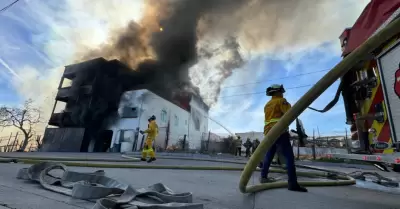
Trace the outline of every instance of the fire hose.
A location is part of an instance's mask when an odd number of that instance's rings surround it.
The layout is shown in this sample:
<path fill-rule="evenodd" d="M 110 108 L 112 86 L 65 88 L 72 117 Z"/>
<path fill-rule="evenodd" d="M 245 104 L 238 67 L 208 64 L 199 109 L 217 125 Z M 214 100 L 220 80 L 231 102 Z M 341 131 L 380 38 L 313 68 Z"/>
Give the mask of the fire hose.
<path fill-rule="evenodd" d="M 191 193 L 175 194 L 162 184 L 157 185 L 153 185 L 147 188 L 137 190 L 127 185 L 121 185 L 114 180 L 104 176 L 100 172 L 88 174 L 84 174 L 75 172 L 65 172 L 63 178 L 56 178 L 49 173 L 50 169 L 59 168 L 66 170 L 63 164 L 71 166 L 115 168 L 171 169 L 198 170 L 243 170 L 239 184 L 239 190 L 243 193 L 254 193 L 269 189 L 286 187 L 288 182 L 275 182 L 249 186 L 248 185 L 250 178 L 265 154 L 275 142 L 281 133 L 315 100 L 330 86 L 352 68 L 360 62 L 370 59 L 375 50 L 400 33 L 400 17 L 391 23 L 375 35 L 370 38 L 340 62 L 310 89 L 272 128 L 265 137 L 243 169 L 238 167 L 226 167 L 222 166 L 216 167 L 209 166 L 149 165 L 115 164 L 90 163 L 86 162 L 70 162 L 70 159 L 65 159 L 66 162 L 62 164 L 41 162 L 47 158 L 37 159 L 32 158 L 20 159 L 10 159 L 17 162 L 32 163 L 30 164 L 40 163 L 34 168 L 21 170 L 18 176 L 19 178 L 35 180 L 40 182 L 44 188 L 68 195 L 81 197 L 80 195 L 86 199 L 91 199 L 105 197 L 111 194 L 120 194 L 120 196 L 113 199 L 105 198 L 98 200 L 98 208 L 118 208 L 118 204 L 131 203 L 136 197 L 143 196 L 156 196 L 161 202 L 163 206 L 152 204 L 144 204 L 137 201 L 133 204 L 129 205 L 129 208 L 151 208 L 188 209 L 203 208 L 201 204 L 191 203 Z M 298 176 L 335 178 L 338 181 L 298 181 L 302 186 L 333 186 L 350 185 L 355 184 L 355 179 L 348 175 L 333 172 L 329 173 L 305 172 L 298 171 Z M 281 169 L 270 169 L 273 172 L 286 173 Z M 52 184 L 57 183 L 65 187 L 60 189 Z M 172 202 L 180 202 L 173 205 Z M 75 161 L 85 161 L 83 159 Z M 0 160 L 4 162 L 8 160 Z"/>
<path fill-rule="evenodd" d="M 278 187 L 287 186 L 287 182 L 276 182 L 268 184 L 263 184 L 252 186 L 247 186 L 251 176 L 258 164 L 262 159 L 265 154 L 275 142 L 281 133 L 307 108 L 332 84 L 360 62 L 370 59 L 376 49 L 380 48 L 380 47 L 400 33 L 400 18 L 397 18 L 387 26 L 379 32 L 371 37 L 360 46 L 347 56 L 331 70 L 321 79 L 304 95 L 294 105 L 272 128 L 264 138 L 259 146 L 246 165 L 239 182 L 239 188 L 242 193 L 258 192 L 273 187 Z M 312 186 L 320 185 L 328 186 L 325 184 L 333 185 L 333 183 L 309 182 L 298 182 L 304 186 Z M 347 180 L 339 181 L 334 185 L 343 185 L 354 184 L 354 179 Z"/>
<path fill-rule="evenodd" d="M 35 164 L 28 168 L 24 168 L 19 171 L 16 178 L 27 180 L 31 180 L 40 183 L 45 189 L 66 195 L 95 202 L 94 209 L 103 209 L 107 208 L 114 209 L 124 207 L 124 208 L 167 209 L 203 209 L 203 204 L 195 203 L 192 202 L 192 193 L 188 192 L 178 194 L 173 192 L 163 184 L 159 183 L 145 188 L 136 189 L 130 185 L 123 184 L 111 178 L 105 176 L 105 174 L 102 170 L 91 173 L 83 173 L 71 171 L 65 166 L 108 168 L 126 168 L 149 169 L 171 169 L 194 170 L 213 170 L 236 171 L 242 171 L 244 167 L 220 166 L 194 166 L 131 164 L 118 164 L 118 162 L 135 162 L 140 159 L 123 155 L 124 160 L 112 159 L 104 159 L 104 162 L 98 162 L 103 159 L 72 158 L 21 157 L 19 158 L 3 156 L 0 158 L 0 162 L 7 163 L 18 163 Z M 332 181 L 319 181 L 309 182 L 308 185 L 315 186 L 329 186 L 354 184 L 355 180 L 347 174 L 340 172 L 306 166 L 297 165 L 297 167 L 308 169 L 312 169 L 321 172 L 306 172 L 298 171 L 297 175 L 312 178 L 324 177 Z M 226 160 L 195 158 L 159 157 L 161 159 L 174 159 L 217 162 L 224 163 L 233 163 L 245 165 L 245 162 Z M 286 186 L 286 182 L 275 182 L 262 185 L 262 189 L 272 189 Z M 59 169 L 64 171 L 61 177 L 53 175 L 51 171 Z M 282 169 L 271 168 L 269 172 L 280 173 L 287 173 Z M 114 163 L 104 163 L 106 161 Z M 51 162 L 55 160 L 60 162 Z M 357 172 L 356 175 L 362 175 Z"/>

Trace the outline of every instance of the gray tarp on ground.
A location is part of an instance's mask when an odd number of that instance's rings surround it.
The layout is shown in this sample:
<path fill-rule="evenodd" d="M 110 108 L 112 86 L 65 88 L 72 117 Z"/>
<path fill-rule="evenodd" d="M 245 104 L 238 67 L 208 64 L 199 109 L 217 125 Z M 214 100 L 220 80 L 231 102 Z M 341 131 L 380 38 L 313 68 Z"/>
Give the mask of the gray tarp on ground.
<path fill-rule="evenodd" d="M 123 184 L 111 178 L 105 176 L 105 172 L 101 170 L 91 173 L 84 173 L 69 171 L 66 166 L 60 163 L 50 162 L 42 162 L 20 170 L 17 175 L 17 179 L 31 180 L 40 183 L 46 189 L 79 199 L 91 200 L 92 201 L 97 200 L 93 209 L 117 209 L 121 208 L 130 209 L 203 209 L 203 204 L 193 203 L 192 193 L 175 193 L 164 185 L 160 183 L 152 185 L 147 188 L 136 189 L 130 185 Z M 51 172 L 59 169 L 63 170 L 63 174 L 59 176 Z"/>

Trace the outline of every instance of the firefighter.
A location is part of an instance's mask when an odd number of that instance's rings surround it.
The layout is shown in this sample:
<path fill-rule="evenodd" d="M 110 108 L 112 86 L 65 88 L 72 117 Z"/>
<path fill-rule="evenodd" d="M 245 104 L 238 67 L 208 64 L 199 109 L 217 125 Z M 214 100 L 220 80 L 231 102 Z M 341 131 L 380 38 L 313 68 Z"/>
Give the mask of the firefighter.
<path fill-rule="evenodd" d="M 148 129 L 144 131 L 140 131 L 141 134 L 143 134 L 147 133 L 147 135 L 144 147 L 142 151 L 142 156 L 141 160 L 145 162 L 148 154 L 151 157 L 146 161 L 149 163 L 156 160 L 153 145 L 154 141 L 158 134 L 158 126 L 156 123 L 156 118 L 153 114 L 148 120 L 149 122 Z"/>
<path fill-rule="evenodd" d="M 239 136 L 236 137 L 238 138 L 234 141 L 235 149 L 235 156 L 241 156 L 241 150 L 242 144 L 241 137 Z"/>
<path fill-rule="evenodd" d="M 268 177 L 268 173 L 270 165 L 275 155 L 278 147 L 282 153 L 285 157 L 286 161 L 288 177 L 288 189 L 292 191 L 307 192 L 307 189 L 302 187 L 298 184 L 295 165 L 294 162 L 294 156 L 292 147 L 290 143 L 290 135 L 287 129 L 285 132 L 281 134 L 277 140 L 266 154 L 263 163 L 261 171 L 261 177 L 260 179 L 261 183 L 265 183 L 269 181 Z M 264 110 L 265 118 L 264 135 L 266 135 L 269 131 L 278 121 L 290 108 L 291 106 L 283 96 L 283 94 L 285 91 L 283 85 L 275 85 L 277 84 L 271 86 L 266 89 L 266 95 L 272 97 L 270 101 L 265 105 Z"/>
<path fill-rule="evenodd" d="M 250 157 L 251 151 L 250 153 L 252 146 L 253 148 L 253 144 L 250 140 L 250 138 L 247 138 L 246 142 L 242 145 L 245 147 L 245 151 L 246 157 Z"/>
<path fill-rule="evenodd" d="M 257 138 L 253 141 L 252 152 L 253 154 L 259 145 L 260 143 L 260 142 L 258 138 Z"/>

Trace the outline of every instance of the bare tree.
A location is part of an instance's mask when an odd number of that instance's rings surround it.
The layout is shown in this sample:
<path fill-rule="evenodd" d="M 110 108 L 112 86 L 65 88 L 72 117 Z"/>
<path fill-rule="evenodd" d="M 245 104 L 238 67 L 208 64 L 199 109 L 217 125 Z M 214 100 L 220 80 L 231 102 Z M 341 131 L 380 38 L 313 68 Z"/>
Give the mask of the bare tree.
<path fill-rule="evenodd" d="M 24 139 L 20 148 L 20 150 L 24 151 L 27 145 L 32 138 L 34 133 L 34 126 L 41 122 L 41 113 L 38 108 L 34 108 L 32 104 L 33 102 L 30 98 L 24 103 L 23 107 L 10 107 L 4 106 L 0 107 L 0 127 L 15 127 L 21 131 L 24 135 Z"/>

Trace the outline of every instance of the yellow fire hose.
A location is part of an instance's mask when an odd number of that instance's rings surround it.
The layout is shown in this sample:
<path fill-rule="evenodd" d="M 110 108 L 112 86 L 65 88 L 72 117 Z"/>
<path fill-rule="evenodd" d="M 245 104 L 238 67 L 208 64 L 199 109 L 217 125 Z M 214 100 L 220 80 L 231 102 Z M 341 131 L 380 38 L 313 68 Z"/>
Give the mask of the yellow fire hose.
<path fill-rule="evenodd" d="M 291 108 L 269 132 L 246 164 L 244 168 L 239 167 L 219 166 L 193 166 L 138 164 L 99 163 L 100 161 L 107 162 L 134 162 L 138 159 L 124 160 L 75 158 L 28 157 L 20 157 L 0 156 L 0 163 L 6 163 L 15 160 L 15 161 L 30 164 L 34 164 L 45 161 L 59 161 L 68 166 L 107 168 L 126 168 L 149 169 L 170 169 L 193 170 L 214 170 L 237 171 L 243 171 L 239 183 L 239 188 L 242 193 L 253 193 L 269 189 L 286 187 L 288 182 L 279 182 L 267 183 L 251 186 L 247 186 L 250 178 L 265 154 L 283 131 L 317 98 L 331 85 L 353 67 L 359 63 L 370 58 L 375 50 L 400 33 L 400 18 L 391 23 L 378 33 L 369 39 L 345 58 L 330 71 L 320 80 Z M 304 186 L 333 186 L 350 185 L 355 184 L 355 180 L 349 176 L 339 174 L 336 177 L 338 181 L 300 181 L 299 183 Z M 314 172 L 297 172 L 298 176 L 315 177 L 327 177 L 328 173 Z M 232 163 L 234 162 L 226 160 L 198 159 L 189 159 L 196 160 Z M 286 173 L 284 169 L 276 169 L 272 168 L 269 172 Z M 179 159 L 190 160 L 183 158 L 175 158 Z M 241 164 L 241 162 L 236 163 Z"/>
<path fill-rule="evenodd" d="M 30 158 L 24 157 L 8 157 L 6 158 L 0 159 L 0 163 L 8 163 L 12 162 L 28 164 L 35 164 L 43 162 L 59 162 L 67 166 L 83 167 L 106 168 L 148 169 L 161 169 L 184 170 L 207 170 L 230 171 L 243 171 L 244 167 L 218 166 L 197 166 L 175 165 L 165 165 L 143 164 L 120 164 L 117 162 L 123 162 L 118 160 L 114 161 L 110 159 L 106 161 L 110 163 L 96 163 L 100 161 L 98 159 L 70 158 L 69 159 L 65 158 L 61 160 L 57 158 L 35 157 Z M 227 163 L 234 163 L 234 161 L 224 160 L 219 160 L 195 158 L 194 159 L 171 157 L 159 157 L 159 159 L 168 159 L 202 161 L 214 162 Z M 314 172 L 310 171 L 304 172 L 297 172 L 298 175 L 312 178 L 315 177 L 327 177 L 327 173 L 325 169 L 324 172 Z M 271 168 L 269 172 L 276 173 L 286 173 L 286 170 L 279 168 Z M 336 177 L 339 179 L 343 179 L 352 180 L 352 178 L 345 176 L 337 175 Z M 141 159 L 133 159 L 130 161 L 123 161 L 126 162 L 135 162 Z M 247 163 L 240 162 L 235 163 L 240 164 L 244 165 Z M 278 187 L 272 185 L 270 189 Z M 338 173 L 333 171 L 332 171 L 332 173 Z M 258 168 L 255 170 L 259 170 Z M 281 187 L 286 185 L 282 185 Z"/>
<path fill-rule="evenodd" d="M 268 133 L 264 138 L 259 146 L 246 165 L 239 182 L 239 188 L 242 193 L 249 193 L 258 192 L 266 189 L 287 186 L 287 182 L 277 182 L 252 186 L 247 186 L 251 176 L 258 164 L 262 159 L 262 158 L 279 136 L 294 120 L 332 84 L 352 68 L 361 62 L 369 59 L 373 56 L 373 52 L 394 37 L 400 33 L 400 19 L 399 17 L 382 30 L 370 38 L 355 50 L 347 56 L 313 86 L 279 121 Z M 354 179 L 350 179 L 347 180 L 332 182 L 298 182 L 304 186 L 320 186 L 343 185 L 354 184 Z"/>

